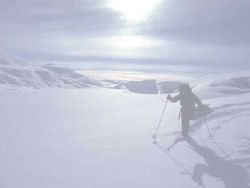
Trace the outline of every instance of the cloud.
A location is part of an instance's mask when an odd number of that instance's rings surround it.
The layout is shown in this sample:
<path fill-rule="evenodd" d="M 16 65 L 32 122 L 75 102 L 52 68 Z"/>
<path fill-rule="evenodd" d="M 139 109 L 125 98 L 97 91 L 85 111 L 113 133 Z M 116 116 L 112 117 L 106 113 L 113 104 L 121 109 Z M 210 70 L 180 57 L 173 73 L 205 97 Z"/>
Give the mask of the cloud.
<path fill-rule="evenodd" d="M 178 0 L 174 1 L 164 1 L 159 9 L 151 18 L 148 22 L 147 26 L 142 28 L 141 32 L 150 36 L 168 40 L 172 40 L 181 41 L 205 45 L 231 45 L 250 46 L 250 24 L 249 20 L 250 14 L 250 1 L 246 0 L 241 0 L 237 1 L 231 0 L 222 0 L 218 1 L 214 0 L 209 1 L 201 0 L 187 0 L 185 1 Z"/>
<path fill-rule="evenodd" d="M 124 19 L 122 15 L 108 6 L 108 0 L 75 0 L 71 1 L 67 0 L 9 0 L 7 1 L 0 1 L 0 47 L 15 55 L 25 58 L 48 61 L 57 59 L 61 61 L 88 60 L 89 57 L 97 57 L 98 62 L 102 59 L 106 62 L 113 59 L 135 59 L 135 63 L 139 59 L 143 60 L 148 59 L 161 59 L 160 62 L 171 63 L 181 62 L 185 64 L 193 62 L 198 65 L 210 64 L 215 67 L 219 64 L 225 67 L 229 65 L 241 66 L 246 65 L 249 59 L 250 45 L 250 26 L 249 22 L 250 12 L 250 0 L 184 0 L 162 0 L 162 3 L 149 14 L 146 21 L 131 23 Z M 161 64 L 157 60 L 155 63 Z"/>
<path fill-rule="evenodd" d="M 57 46 L 56 42 L 60 39 L 72 37 L 82 39 L 87 39 L 102 36 L 111 35 L 121 28 L 124 24 L 119 18 L 118 14 L 107 7 L 103 1 L 99 0 L 93 1 L 89 0 L 85 1 L 79 0 L 69 1 L 63 0 L 59 1 L 53 0 L 27 0 L 19 1 L 9 0 L 9 1 L 0 1 L 0 9 L 1 13 L 0 18 L 0 37 L 2 41 L 1 45 L 4 47 L 24 49 L 46 49 L 46 45 L 50 49 L 58 47 Z"/>

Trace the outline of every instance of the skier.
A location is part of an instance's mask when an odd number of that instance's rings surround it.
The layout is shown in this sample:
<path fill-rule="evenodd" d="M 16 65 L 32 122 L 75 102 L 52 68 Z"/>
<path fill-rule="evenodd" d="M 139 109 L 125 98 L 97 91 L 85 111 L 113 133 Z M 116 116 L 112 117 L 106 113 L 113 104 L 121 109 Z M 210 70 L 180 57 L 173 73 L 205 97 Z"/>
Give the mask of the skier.
<path fill-rule="evenodd" d="M 179 119 L 181 116 L 182 128 L 182 135 L 183 137 L 187 137 L 188 136 L 189 128 L 189 123 L 190 121 L 193 117 L 196 106 L 196 104 L 198 108 L 202 107 L 202 103 L 200 99 L 193 93 L 191 88 L 190 88 L 189 84 L 182 84 L 179 89 L 179 94 L 173 97 L 170 95 L 167 96 L 167 99 L 172 102 L 175 102 L 180 101 L 181 108 L 180 110 Z"/>

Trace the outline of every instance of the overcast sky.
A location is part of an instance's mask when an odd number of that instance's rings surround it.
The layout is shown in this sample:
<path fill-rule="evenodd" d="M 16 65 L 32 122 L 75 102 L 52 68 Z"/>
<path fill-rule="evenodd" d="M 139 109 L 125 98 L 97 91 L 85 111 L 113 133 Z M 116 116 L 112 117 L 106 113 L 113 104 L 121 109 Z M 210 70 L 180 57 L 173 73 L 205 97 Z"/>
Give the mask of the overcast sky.
<path fill-rule="evenodd" d="M 200 65 L 222 66 L 250 67 L 250 0 L 244 0 L 69 0 L 7 0 L 0 2 L 0 48 L 9 53 L 18 57 L 36 61 L 62 61 L 66 62 L 91 60 L 106 61 L 112 60 L 140 59 L 136 62 L 145 60 L 163 63 L 190 63 Z"/>

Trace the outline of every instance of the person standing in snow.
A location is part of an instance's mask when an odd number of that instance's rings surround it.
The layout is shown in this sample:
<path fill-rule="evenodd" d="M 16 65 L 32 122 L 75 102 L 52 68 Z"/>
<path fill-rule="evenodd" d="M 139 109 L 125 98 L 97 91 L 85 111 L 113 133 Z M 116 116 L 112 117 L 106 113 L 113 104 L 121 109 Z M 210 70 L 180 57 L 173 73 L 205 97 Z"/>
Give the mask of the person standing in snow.
<path fill-rule="evenodd" d="M 182 125 L 182 136 L 186 137 L 187 135 L 188 137 L 189 128 L 189 124 L 191 119 L 193 118 L 196 105 L 197 105 L 199 109 L 202 105 L 202 103 L 200 99 L 193 93 L 191 88 L 190 88 L 189 84 L 182 84 L 179 89 L 179 94 L 173 97 L 170 95 L 167 96 L 167 99 L 172 102 L 176 102 L 180 101 L 181 108 L 180 110 L 180 114 Z"/>

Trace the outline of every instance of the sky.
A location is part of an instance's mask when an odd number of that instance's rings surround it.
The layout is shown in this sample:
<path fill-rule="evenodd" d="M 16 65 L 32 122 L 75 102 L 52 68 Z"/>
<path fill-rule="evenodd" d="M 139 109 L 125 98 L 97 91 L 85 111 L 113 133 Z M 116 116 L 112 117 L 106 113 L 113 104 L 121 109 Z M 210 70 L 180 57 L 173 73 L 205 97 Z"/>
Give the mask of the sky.
<path fill-rule="evenodd" d="M 100 62 L 104 64 L 120 62 L 131 65 L 149 63 L 159 66 L 168 65 L 198 66 L 205 69 L 207 67 L 241 69 L 250 68 L 249 62 L 250 58 L 250 0 L 244 0 L 122 0 L 9 0 L 0 2 L 0 49 L 16 57 L 35 62 L 61 62 L 65 64 L 75 62 L 81 63 L 88 62 Z"/>

